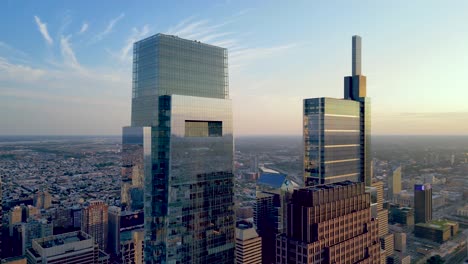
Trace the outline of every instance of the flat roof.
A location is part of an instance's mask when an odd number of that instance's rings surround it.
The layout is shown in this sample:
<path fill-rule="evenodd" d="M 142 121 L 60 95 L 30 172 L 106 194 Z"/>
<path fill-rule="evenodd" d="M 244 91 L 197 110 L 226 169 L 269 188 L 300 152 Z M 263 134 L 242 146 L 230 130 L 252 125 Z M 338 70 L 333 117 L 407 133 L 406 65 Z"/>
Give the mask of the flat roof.
<path fill-rule="evenodd" d="M 92 238 L 88 235 L 84 233 L 80 232 L 70 232 L 72 233 L 68 233 L 59 235 L 51 236 L 44 238 L 36 240 L 37 243 L 43 248 L 50 248 L 61 245 L 68 244 L 85 240 L 91 239 Z"/>

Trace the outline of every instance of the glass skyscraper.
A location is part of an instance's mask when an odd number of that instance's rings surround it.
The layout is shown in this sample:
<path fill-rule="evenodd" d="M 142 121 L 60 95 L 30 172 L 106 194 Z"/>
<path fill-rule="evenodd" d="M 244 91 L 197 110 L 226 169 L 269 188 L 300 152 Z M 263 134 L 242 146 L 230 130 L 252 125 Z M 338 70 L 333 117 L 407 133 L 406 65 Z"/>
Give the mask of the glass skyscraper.
<path fill-rule="evenodd" d="M 361 74 L 361 37 L 353 35 L 352 46 L 352 75 L 344 78 L 344 99 L 326 98 L 304 99 L 303 127 L 304 151 L 304 181 L 307 186 L 332 183 L 349 180 L 356 182 L 365 182 L 367 186 L 371 186 L 370 127 L 370 100 L 366 95 L 366 77 Z"/>
<path fill-rule="evenodd" d="M 129 173 L 134 166 L 136 171 L 140 170 L 144 175 L 145 253 L 145 263 L 234 263 L 235 221 L 233 206 L 233 141 L 231 101 L 228 97 L 227 49 L 167 35 L 158 34 L 134 43 L 132 107 L 131 128 L 127 127 L 123 130 L 124 149 L 130 150 L 123 155 L 138 154 L 125 160 Z"/>

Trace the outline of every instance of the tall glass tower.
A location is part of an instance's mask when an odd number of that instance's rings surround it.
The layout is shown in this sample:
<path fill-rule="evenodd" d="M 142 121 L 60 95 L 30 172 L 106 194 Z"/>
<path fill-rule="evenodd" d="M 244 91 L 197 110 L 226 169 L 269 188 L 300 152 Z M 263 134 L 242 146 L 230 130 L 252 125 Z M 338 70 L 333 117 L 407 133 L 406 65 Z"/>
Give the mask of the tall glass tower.
<path fill-rule="evenodd" d="M 144 158 L 134 157 L 127 159 L 127 167 L 143 168 L 144 182 L 145 245 L 145 263 L 234 263 L 235 231 L 235 219 L 233 207 L 233 141 L 231 101 L 228 96 L 227 49 L 167 35 L 158 34 L 134 43 L 132 107 L 131 127 L 123 128 L 123 143 L 134 153 L 140 153 Z"/>
<path fill-rule="evenodd" d="M 352 36 L 352 76 L 344 77 L 344 99 L 326 98 L 304 99 L 303 131 L 304 147 L 304 181 L 307 186 L 332 183 L 349 180 L 356 182 L 364 182 L 367 186 L 371 185 L 370 129 L 370 100 L 366 95 L 366 77 L 361 74 L 361 36 Z"/>

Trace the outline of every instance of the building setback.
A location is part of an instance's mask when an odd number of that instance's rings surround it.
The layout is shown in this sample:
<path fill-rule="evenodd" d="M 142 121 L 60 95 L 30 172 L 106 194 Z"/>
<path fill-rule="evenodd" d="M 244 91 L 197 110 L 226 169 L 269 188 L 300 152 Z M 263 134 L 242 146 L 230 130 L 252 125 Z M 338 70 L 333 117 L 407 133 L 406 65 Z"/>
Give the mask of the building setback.
<path fill-rule="evenodd" d="M 354 183 L 349 181 L 307 187 L 294 191 L 292 201 L 288 206 L 288 224 L 286 234 L 279 236 L 277 240 L 276 263 L 282 264 L 309 263 L 380 263 L 380 247 L 377 220 L 371 217 L 370 194 L 366 192 L 364 183 Z"/>
<path fill-rule="evenodd" d="M 47 263 L 50 264 L 60 263 L 75 264 L 92 264 L 101 263 L 103 264 L 108 263 L 108 256 L 100 250 L 92 237 L 85 233 L 80 231 L 74 232 L 51 236 L 45 238 L 35 239 L 32 242 L 32 248 L 28 249 L 26 253 L 26 257 L 29 264 Z"/>
<path fill-rule="evenodd" d="M 262 239 L 255 230 L 252 223 L 245 221 L 239 221 L 236 225 L 236 264 L 262 264 Z"/>
<path fill-rule="evenodd" d="M 131 127 L 123 128 L 123 142 L 130 144 L 135 143 L 135 148 L 141 147 L 143 159 L 139 159 L 144 173 L 145 262 L 156 263 L 233 263 L 235 246 L 235 218 L 233 198 L 233 152 L 232 109 L 228 86 L 227 49 L 163 34 L 158 34 L 134 43 L 132 104 Z M 139 161 L 127 162 L 126 165 L 135 166 Z"/>
<path fill-rule="evenodd" d="M 344 99 L 326 98 L 319 98 L 305 99 L 303 107 L 304 172 L 304 181 L 307 186 L 332 183 L 349 180 L 356 182 L 365 182 L 367 186 L 371 186 L 370 125 L 370 100 L 366 95 L 366 77 L 361 74 L 361 36 L 352 36 L 352 75 L 344 78 Z"/>

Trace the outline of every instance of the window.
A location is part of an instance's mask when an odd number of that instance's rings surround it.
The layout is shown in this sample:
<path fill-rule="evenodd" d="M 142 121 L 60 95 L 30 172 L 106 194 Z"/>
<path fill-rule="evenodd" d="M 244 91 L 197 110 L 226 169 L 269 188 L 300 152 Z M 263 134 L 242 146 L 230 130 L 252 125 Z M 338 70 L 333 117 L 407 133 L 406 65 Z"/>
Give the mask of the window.
<path fill-rule="evenodd" d="M 222 135 L 222 122 L 220 121 L 196 121 L 186 120 L 185 123 L 185 137 L 221 137 Z"/>

